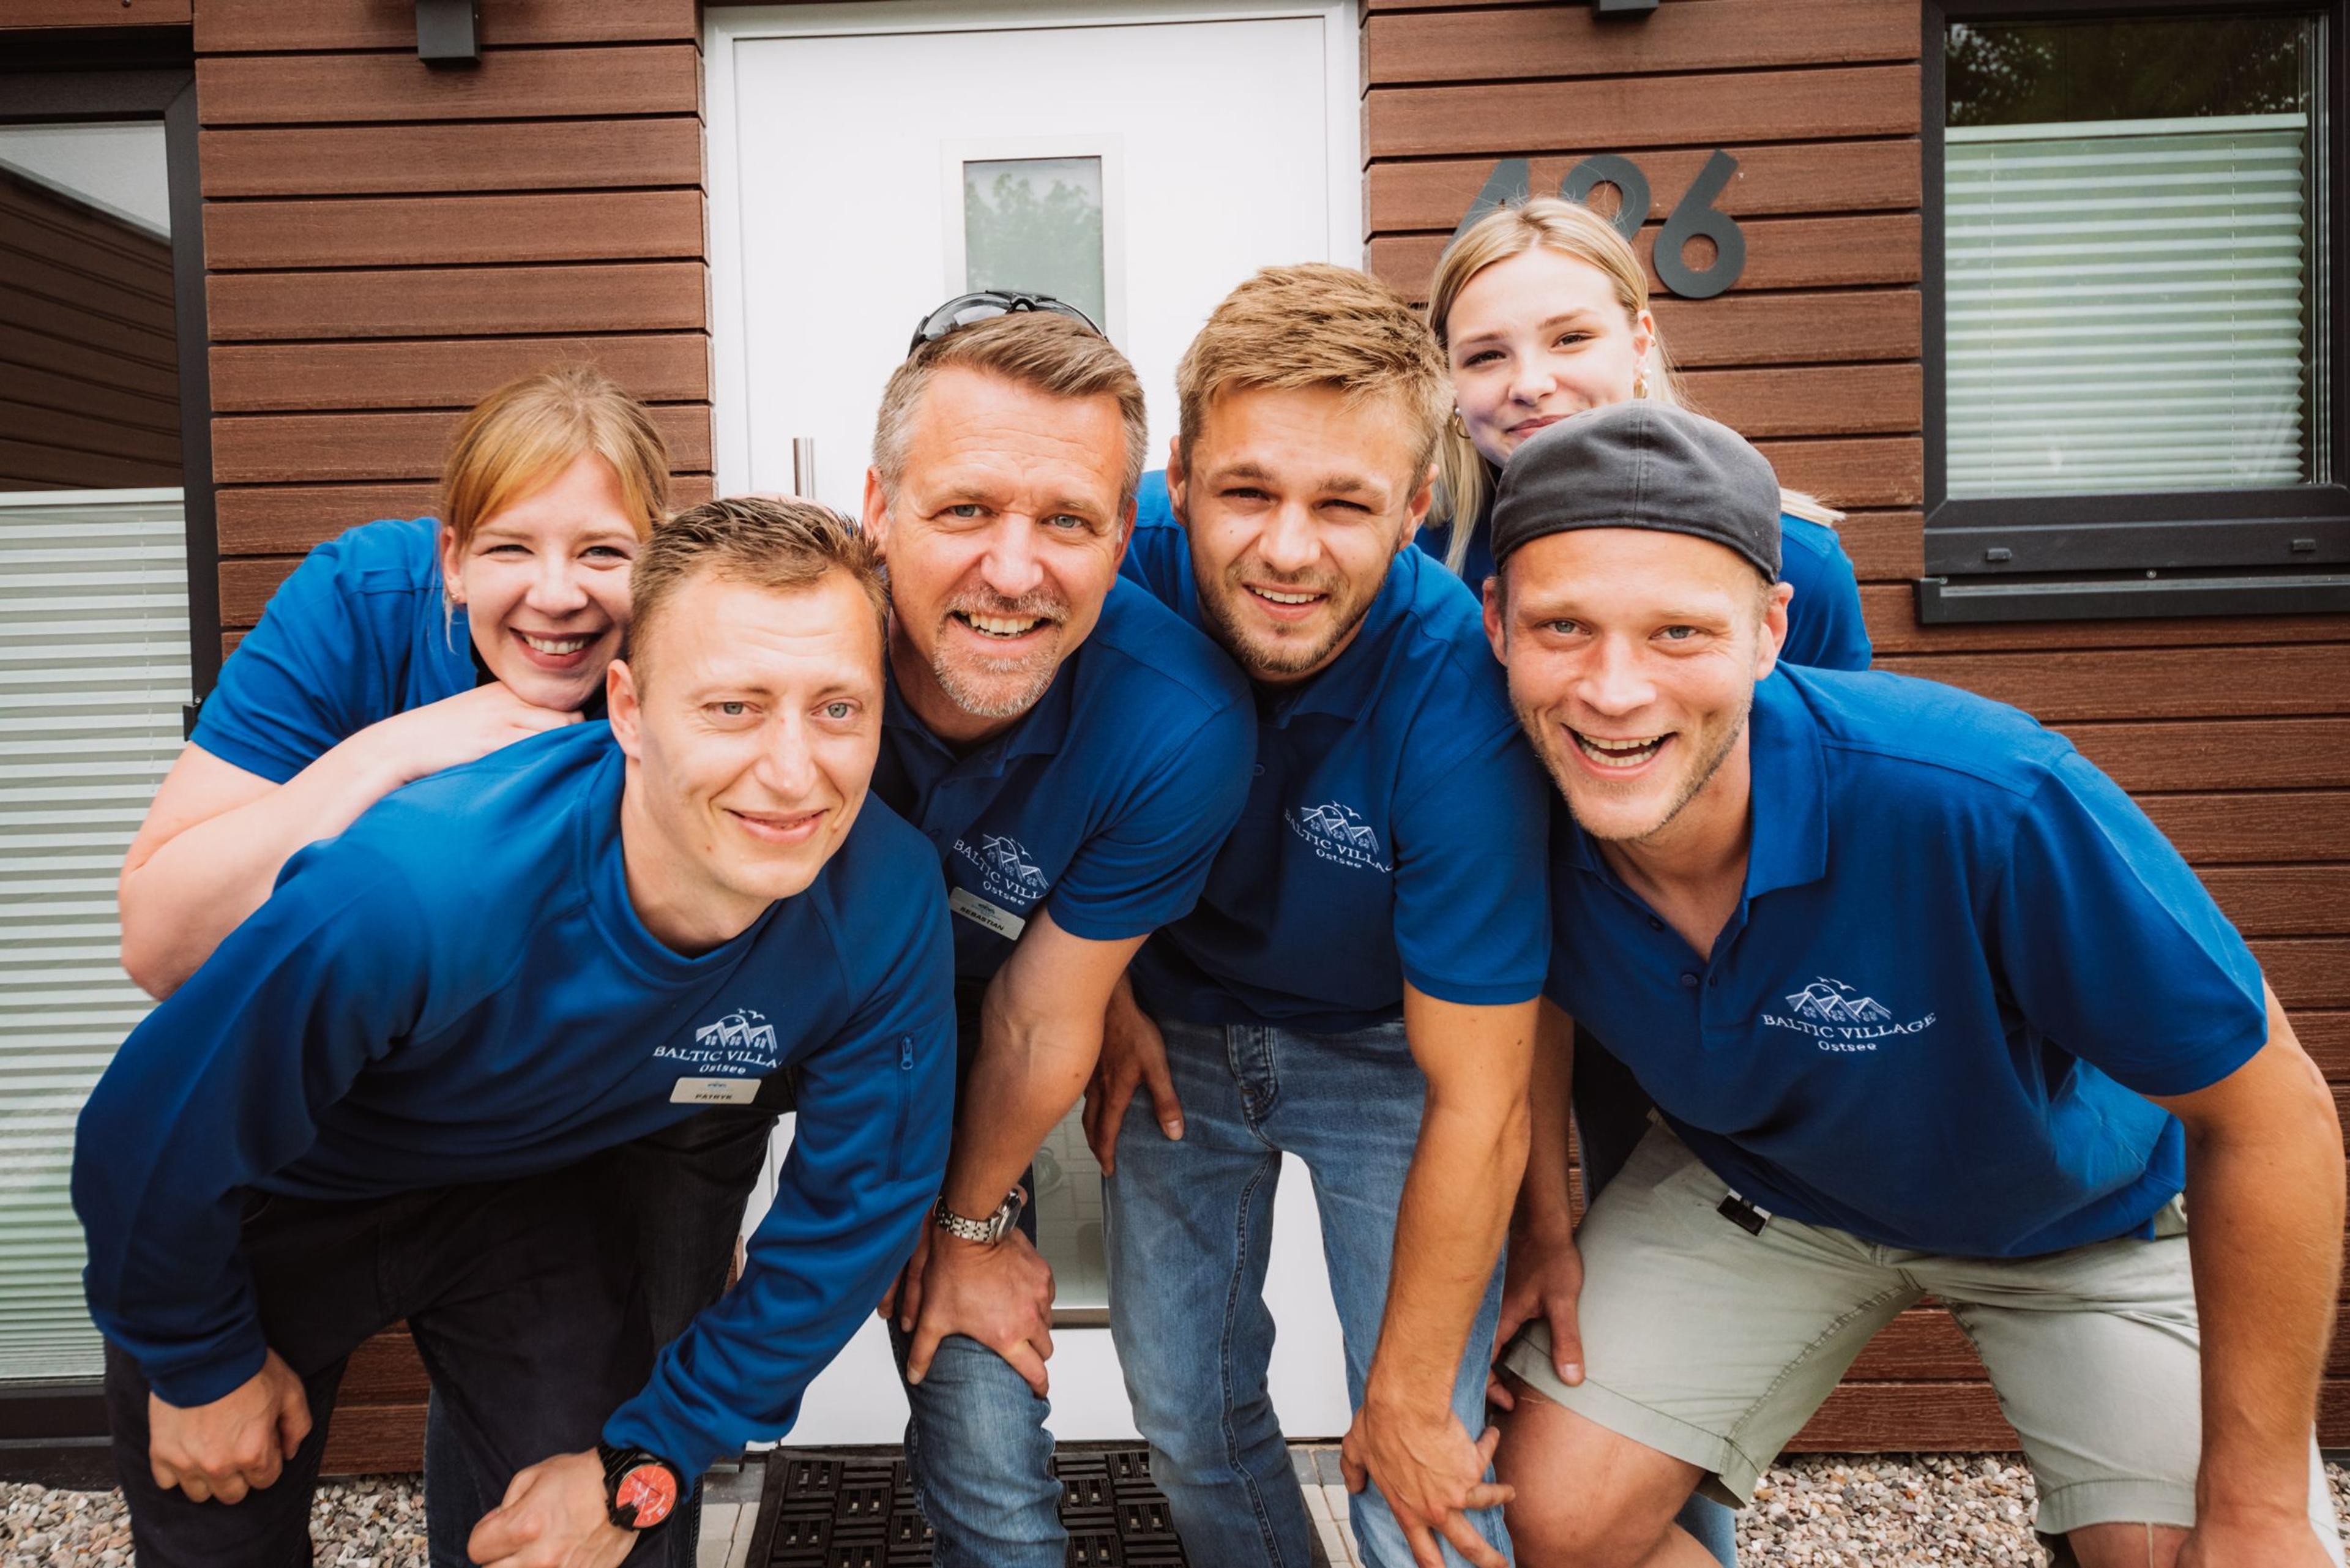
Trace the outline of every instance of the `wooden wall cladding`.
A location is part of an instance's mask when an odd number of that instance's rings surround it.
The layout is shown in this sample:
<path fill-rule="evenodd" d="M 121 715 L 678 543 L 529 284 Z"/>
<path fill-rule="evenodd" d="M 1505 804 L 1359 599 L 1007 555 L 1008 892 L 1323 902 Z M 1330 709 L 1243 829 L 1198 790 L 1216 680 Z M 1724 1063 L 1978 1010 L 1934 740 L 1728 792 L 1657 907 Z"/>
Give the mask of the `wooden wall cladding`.
<path fill-rule="evenodd" d="M 1630 155 L 1651 182 L 1642 254 L 1713 149 L 1732 153 L 1740 171 L 1714 204 L 1742 225 L 1748 260 L 1735 288 L 1711 300 L 1655 299 L 1659 327 L 1697 406 L 1754 438 L 1789 483 L 1848 510 L 1841 535 L 1856 565 L 1879 667 L 1962 685 L 2022 707 L 2061 729 L 2140 801 L 2247 936 L 2324 1072 L 2350 1095 L 2350 616 L 1919 627 L 1912 584 L 1924 565 L 1919 9 L 1903 0 L 1666 0 L 1646 18 L 1609 17 L 1572 0 L 1366 0 L 1364 42 L 1367 249 L 1374 271 L 1421 299 L 1438 254 L 1499 157 L 1529 158 L 1534 190 L 1552 192 L 1573 164 L 1596 152 Z M 1805 1450 L 2013 1449 L 2016 1440 L 1948 1315 L 1921 1310 L 1882 1336 L 1794 1446 Z M 2321 1428 L 2329 1445 L 2350 1443 L 2350 1354 L 2337 1342 Z"/>
<path fill-rule="evenodd" d="M 711 493 L 710 356 L 697 8 L 692 0 L 481 0 L 479 65 L 437 70 L 417 60 L 411 0 L 348 0 L 331 5 L 287 6 L 272 0 L 197 0 L 194 7 L 224 630 L 247 628 L 304 549 L 373 516 L 431 513 L 446 441 L 464 410 L 502 382 L 557 361 L 589 359 L 650 404 L 671 445 L 681 500 Z"/>
<path fill-rule="evenodd" d="M 64 28 L 131 27 L 187 26 L 191 19 L 191 0 L 11 0 L 0 9 L 0 31 Z"/>
<path fill-rule="evenodd" d="M 171 251 L 168 242 L 41 184 L 0 170 L 0 490 L 173 487 L 181 483 L 180 411 Z"/>

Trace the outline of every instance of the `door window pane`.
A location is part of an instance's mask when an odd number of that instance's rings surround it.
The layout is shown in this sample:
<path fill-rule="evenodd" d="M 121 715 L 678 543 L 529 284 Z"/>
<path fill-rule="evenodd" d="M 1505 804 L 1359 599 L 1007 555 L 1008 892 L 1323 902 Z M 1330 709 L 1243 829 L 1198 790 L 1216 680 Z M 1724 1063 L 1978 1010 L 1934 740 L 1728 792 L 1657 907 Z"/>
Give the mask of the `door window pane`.
<path fill-rule="evenodd" d="M 2255 488 L 2323 482 L 2330 466 L 2316 436 L 2326 428 L 2322 205 L 2320 21 L 2311 16 L 1952 25 L 1946 45 L 1945 210 L 1946 479 L 1951 498 Z"/>
<path fill-rule="evenodd" d="M 1096 322 L 1106 326 L 1102 160 L 1097 157 L 969 161 L 963 167 L 966 287 L 1043 293 L 1077 306 Z"/>
<path fill-rule="evenodd" d="M 1055 1271 L 1055 1311 L 1061 1314 L 1107 1307 L 1107 1285 L 1103 1238 L 1103 1178 L 1083 1134 L 1081 1101 L 1048 1136 L 1033 1166 L 1038 1248 Z"/>

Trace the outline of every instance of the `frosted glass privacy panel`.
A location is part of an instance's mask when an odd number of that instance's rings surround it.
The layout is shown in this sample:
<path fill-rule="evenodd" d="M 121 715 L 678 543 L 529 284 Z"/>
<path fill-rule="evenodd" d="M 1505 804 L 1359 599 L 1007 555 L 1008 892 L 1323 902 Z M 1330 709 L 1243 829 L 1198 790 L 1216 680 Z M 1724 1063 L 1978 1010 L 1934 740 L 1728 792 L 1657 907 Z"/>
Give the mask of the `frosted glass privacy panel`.
<path fill-rule="evenodd" d="M 1104 165 L 1099 156 L 972 161 L 963 162 L 965 287 L 1043 293 L 1078 307 L 1097 323 L 1107 324 L 1104 244 Z"/>
<path fill-rule="evenodd" d="M 2314 317 L 2324 293 L 2320 188 L 2316 22 L 2305 17 L 1953 26 L 1948 43 L 1948 123 L 1944 129 L 1946 489 L 1951 498 L 2251 489 L 2324 482 L 2324 459 L 2313 444 L 2328 392 L 2314 354 L 2325 337 Z"/>
<path fill-rule="evenodd" d="M 84 1237 L 68 1198 L 76 1121 L 91 1087 L 152 1003 L 121 971 L 115 885 L 123 857 L 161 779 L 182 748 L 182 711 L 191 694 L 185 527 L 180 490 L 39 491 L 0 495 L 0 1388 L 14 1381 L 96 1378 L 102 1369 L 102 1341 L 84 1309 Z"/>

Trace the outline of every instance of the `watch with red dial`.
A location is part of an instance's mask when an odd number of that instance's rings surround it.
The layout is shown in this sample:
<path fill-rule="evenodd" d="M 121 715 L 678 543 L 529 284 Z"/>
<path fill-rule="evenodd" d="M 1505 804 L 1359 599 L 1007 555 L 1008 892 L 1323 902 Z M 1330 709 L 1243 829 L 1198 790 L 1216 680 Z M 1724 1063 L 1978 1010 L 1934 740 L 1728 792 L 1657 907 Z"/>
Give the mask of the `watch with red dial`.
<path fill-rule="evenodd" d="M 680 1472 L 666 1461 L 642 1449 L 624 1449 L 599 1443 L 598 1451 L 604 1467 L 608 1514 L 612 1523 L 623 1529 L 646 1530 L 664 1521 L 676 1508 L 686 1489 Z"/>

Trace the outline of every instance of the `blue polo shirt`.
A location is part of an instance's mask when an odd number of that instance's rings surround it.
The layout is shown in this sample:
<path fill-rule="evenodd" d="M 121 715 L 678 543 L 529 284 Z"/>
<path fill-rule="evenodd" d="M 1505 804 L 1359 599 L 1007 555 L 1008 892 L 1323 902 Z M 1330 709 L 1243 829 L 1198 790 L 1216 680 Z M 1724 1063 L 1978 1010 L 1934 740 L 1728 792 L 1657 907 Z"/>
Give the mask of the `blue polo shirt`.
<path fill-rule="evenodd" d="M 1141 936 L 1190 911 L 1246 794 L 1255 736 L 1247 683 L 1214 644 L 1123 578 L 1114 584 L 1093 631 L 1062 664 L 1042 699 L 1011 728 L 962 755 L 940 739 L 906 706 L 891 679 L 874 794 L 929 836 L 945 871 L 959 977 L 991 978 L 1040 908 L 1064 930 L 1084 940 L 1112 941 Z"/>
<path fill-rule="evenodd" d="M 1308 1033 L 1347 1033 L 1399 1019 L 1405 982 L 1441 1001 L 1482 1006 L 1525 1002 L 1539 993 L 1546 952 L 1545 871 L 1538 852 L 1547 816 L 1548 784 L 1519 731 L 1473 596 L 1436 560 L 1409 548 L 1398 556 L 1354 639 L 1329 667 L 1303 683 L 1256 687 L 1256 767 L 1244 810 L 1216 859 L 1196 909 L 1147 942 L 1131 972 L 1141 1003 L 1155 1014 L 1207 1023 L 1275 1023 Z M 1187 535 L 1172 515 L 1162 474 L 1146 476 L 1125 571 L 1196 627 L 1202 624 Z"/>
<path fill-rule="evenodd" d="M 370 522 L 317 545 L 273 596 L 262 618 L 224 662 L 217 684 L 200 707 L 192 742 L 213 755 L 274 783 L 284 784 L 343 740 L 384 719 L 469 691 L 478 680 L 465 612 L 444 607 L 439 561 L 440 522 L 428 518 Z"/>
<path fill-rule="evenodd" d="M 799 1066 L 798 1126 L 774 1203 L 750 1242 L 744 1280 L 663 1354 L 650 1386 L 615 1414 L 606 1433 L 697 1472 L 720 1453 L 788 1427 L 803 1389 L 862 1322 L 908 1254 L 943 1172 L 951 1119 L 954 1048 L 950 945 L 929 843 L 871 801 L 814 883 L 709 953 L 682 957 L 645 929 L 628 894 L 619 827 L 624 760 L 606 723 L 588 722 L 532 738 L 394 792 L 340 836 L 298 851 L 268 901 L 130 1034 L 94 1091 L 78 1122 L 72 1194 L 89 1241 L 85 1286 L 93 1317 L 172 1404 L 192 1406 L 226 1395 L 261 1367 L 265 1339 L 237 1244 L 244 1189 L 338 1200 L 538 1175 L 674 1124 L 740 1081 Z"/>
<path fill-rule="evenodd" d="M 2261 971 L 2186 864 L 2132 802 L 2066 742 L 2015 710 L 1938 683 L 1886 674 L 1781 668 L 1757 687 L 1752 720 L 1752 836 L 1743 897 L 1706 959 L 1696 953 L 1615 875 L 1562 808 L 1554 842 L 1552 997 L 1627 1064 L 1690 1147 L 1723 1180 L 1762 1208 L 1891 1246 L 1966 1256 L 2024 1257 L 2139 1232 L 2184 1184 L 2182 1127 L 2145 1096 L 2185 1095 L 2222 1080 L 2262 1047 L 2267 1031 Z"/>
<path fill-rule="evenodd" d="M 1788 611 L 1788 635 L 1780 655 L 1784 661 L 1816 668 L 1866 670 L 1873 654 L 1864 618 L 1855 569 L 1834 528 L 1783 512 L 1781 579 L 1794 589 Z M 1463 562 L 1462 579 L 1478 594 L 1495 569 L 1487 519 L 1480 516 Z M 1450 546 L 1450 527 L 1421 528 L 1414 541 L 1440 563 Z"/>

